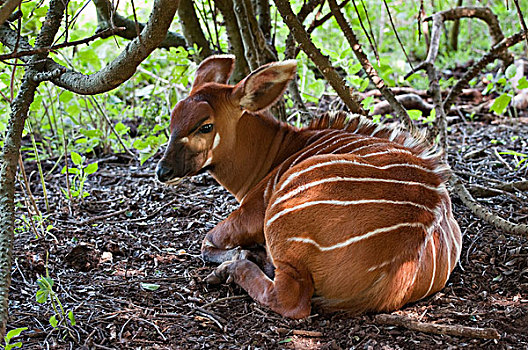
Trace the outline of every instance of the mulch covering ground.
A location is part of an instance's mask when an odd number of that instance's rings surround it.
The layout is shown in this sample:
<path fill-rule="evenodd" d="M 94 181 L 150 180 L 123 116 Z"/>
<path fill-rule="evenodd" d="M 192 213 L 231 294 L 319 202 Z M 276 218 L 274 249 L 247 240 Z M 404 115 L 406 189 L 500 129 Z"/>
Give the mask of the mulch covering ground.
<path fill-rule="evenodd" d="M 19 338 L 25 349 L 323 349 L 502 348 L 528 348 L 528 239 L 507 234 L 474 217 L 456 195 L 452 196 L 456 216 L 464 235 L 461 259 L 447 285 L 441 292 L 396 312 L 424 322 L 494 328 L 502 335 L 500 340 L 479 339 L 429 334 L 376 323 L 373 314 L 351 316 L 341 312 L 329 313 L 314 308 L 311 316 L 302 320 L 285 319 L 255 302 L 235 285 L 208 285 L 202 280 L 215 268 L 200 259 L 200 246 L 205 233 L 237 207 L 236 200 L 207 175 L 194 176 L 173 189 L 159 183 L 153 178 L 156 158 L 141 166 L 123 157 L 115 156 L 99 160 L 99 171 L 89 177 L 86 189 L 91 195 L 70 205 L 60 190 L 66 187 L 64 176 L 57 171 L 46 181 L 51 208 L 46 222 L 54 226 L 49 233 L 39 238 L 29 229 L 18 229 L 15 238 L 10 307 L 9 328 L 29 327 Z M 487 186 L 497 181 L 506 182 L 527 179 L 527 166 L 517 171 L 512 156 L 497 156 L 495 151 L 513 150 L 527 154 L 528 123 L 521 118 L 514 122 L 456 121 L 450 127 L 450 163 L 466 182 Z M 50 303 L 38 304 L 35 299 L 38 277 L 47 273 L 55 281 L 54 288 L 65 309 L 74 310 L 76 326 L 52 328 L 48 320 L 54 313 Z M 479 200 L 495 212 L 515 222 L 528 224 L 527 193 L 517 192 Z M 42 191 L 34 163 L 27 163 L 26 168 L 33 191 L 43 211 Z M 19 187 L 17 218 L 25 213 L 24 198 Z M 43 162 L 44 172 L 52 168 L 53 161 Z M 109 213 L 107 218 L 97 218 Z"/>

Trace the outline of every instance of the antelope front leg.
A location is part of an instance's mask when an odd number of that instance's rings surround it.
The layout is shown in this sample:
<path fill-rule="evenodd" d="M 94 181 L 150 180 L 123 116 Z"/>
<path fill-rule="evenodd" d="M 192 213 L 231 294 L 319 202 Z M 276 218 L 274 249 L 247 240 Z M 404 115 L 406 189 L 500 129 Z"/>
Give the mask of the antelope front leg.
<path fill-rule="evenodd" d="M 311 300 L 314 290 L 313 280 L 306 269 L 296 268 L 290 264 L 286 263 L 276 262 L 275 276 L 273 280 L 268 277 L 256 264 L 246 259 L 225 262 L 218 267 L 215 272 L 219 279 L 223 279 L 228 278 L 228 281 L 232 280 L 246 290 L 250 296 L 261 304 L 269 307 L 274 311 L 286 317 L 293 318 L 302 318 L 306 317 L 310 314 L 311 306 Z"/>
<path fill-rule="evenodd" d="M 247 201 L 237 210 L 211 230 L 207 234 L 203 241 L 201 250 L 203 260 L 210 262 L 221 263 L 227 261 L 237 259 L 242 247 L 248 247 L 264 244 L 263 224 L 264 218 L 264 205 L 262 199 L 259 201 Z"/>

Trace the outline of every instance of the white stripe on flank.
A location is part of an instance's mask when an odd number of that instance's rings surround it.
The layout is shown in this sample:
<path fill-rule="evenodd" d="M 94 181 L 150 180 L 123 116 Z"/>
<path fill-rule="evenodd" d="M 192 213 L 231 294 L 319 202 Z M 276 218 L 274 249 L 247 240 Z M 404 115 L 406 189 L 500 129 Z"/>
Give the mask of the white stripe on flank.
<path fill-rule="evenodd" d="M 318 248 L 321 251 L 327 251 L 345 247 L 349 245 L 368 238 L 376 235 L 381 233 L 388 232 L 404 227 L 416 227 L 425 229 L 426 227 L 421 223 L 415 222 L 417 223 L 402 223 L 388 227 L 380 228 L 366 233 L 360 236 L 356 236 L 348 239 L 344 241 L 331 246 L 322 246 L 315 241 L 309 238 L 297 237 L 292 237 L 287 240 L 289 241 L 298 242 L 311 244 Z"/>
<path fill-rule="evenodd" d="M 400 256 L 395 256 L 393 259 L 389 260 L 386 261 L 382 263 L 369 268 L 369 269 L 366 271 L 371 272 L 378 269 L 382 268 L 386 266 L 394 263 L 399 257 Z"/>
<path fill-rule="evenodd" d="M 429 190 L 437 191 L 436 187 L 431 186 L 418 182 L 387 179 L 373 178 L 368 178 L 336 177 L 331 177 L 301 185 L 292 190 L 288 192 L 284 195 L 276 199 L 274 203 L 270 206 L 272 207 L 279 203 L 296 195 L 310 188 L 323 184 L 327 183 L 340 182 L 377 182 L 406 185 L 423 187 Z"/>
<path fill-rule="evenodd" d="M 387 142 L 376 142 L 378 143 L 373 143 L 359 147 L 348 152 L 350 154 L 354 154 L 359 151 L 365 149 L 369 148 L 370 147 L 384 145 L 386 146 L 387 144 Z"/>
<path fill-rule="evenodd" d="M 351 142 L 339 147 L 332 151 L 332 154 L 346 154 L 349 152 L 342 153 L 338 153 L 339 150 L 345 149 L 357 143 L 364 141 L 368 141 L 368 139 L 366 138 L 360 138 L 356 140 L 352 142 Z M 351 151 L 353 151 L 352 149 Z"/>
<path fill-rule="evenodd" d="M 359 200 L 349 201 L 327 200 L 322 200 L 306 202 L 293 207 L 287 208 L 277 213 L 266 222 L 266 226 L 268 226 L 276 220 L 282 216 L 288 213 L 301 209 L 317 205 L 329 205 L 348 206 L 352 205 L 373 204 L 380 204 L 411 205 L 419 208 L 426 211 L 432 212 L 434 211 L 420 204 L 408 201 L 396 201 L 380 199 L 373 199 L 371 200 Z"/>
<path fill-rule="evenodd" d="M 300 175 L 311 171 L 315 169 L 331 165 L 342 164 L 350 165 L 354 165 L 384 170 L 389 169 L 395 167 L 402 167 L 413 168 L 421 170 L 430 173 L 435 173 L 431 170 L 414 164 L 400 163 L 389 164 L 384 166 L 377 166 L 367 163 L 343 159 L 334 160 L 318 163 L 297 172 L 290 175 L 280 186 L 279 191 L 284 189 L 292 180 Z"/>
<path fill-rule="evenodd" d="M 444 238 L 444 244 L 446 247 L 446 252 L 448 268 L 446 276 L 446 282 L 451 272 L 451 243 L 453 242 L 448 242 L 448 235 L 447 234 L 440 223 L 439 222 L 438 226 Z M 450 237 L 449 241 L 453 241 Z"/>
<path fill-rule="evenodd" d="M 418 156 L 411 152 L 407 150 L 401 149 L 389 149 L 391 150 L 384 151 L 361 155 L 360 157 L 365 157 L 363 158 L 369 157 L 382 155 L 394 153 L 403 153 L 419 157 Z"/>
<path fill-rule="evenodd" d="M 430 236 L 432 259 L 432 263 L 433 263 L 431 280 L 430 285 L 426 293 L 420 298 L 418 299 L 421 299 L 427 296 L 431 290 L 434 284 L 436 275 L 436 248 L 434 244 L 434 239 L 433 235 Z"/>

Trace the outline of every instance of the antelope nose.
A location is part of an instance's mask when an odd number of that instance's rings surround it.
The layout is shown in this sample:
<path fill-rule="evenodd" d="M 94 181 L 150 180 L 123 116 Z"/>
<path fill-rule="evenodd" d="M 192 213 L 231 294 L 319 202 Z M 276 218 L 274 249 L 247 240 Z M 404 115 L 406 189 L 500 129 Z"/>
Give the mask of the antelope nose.
<path fill-rule="evenodd" d="M 157 166 L 156 170 L 156 174 L 159 181 L 164 182 L 170 180 L 173 173 L 173 169 L 165 165 L 164 162 L 160 161 Z"/>

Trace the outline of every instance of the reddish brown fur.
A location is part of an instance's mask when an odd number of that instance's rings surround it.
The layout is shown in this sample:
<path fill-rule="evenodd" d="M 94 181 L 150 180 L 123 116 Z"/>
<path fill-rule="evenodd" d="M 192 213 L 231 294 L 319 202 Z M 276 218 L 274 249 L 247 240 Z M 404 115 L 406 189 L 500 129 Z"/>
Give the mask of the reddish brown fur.
<path fill-rule="evenodd" d="M 460 254 L 461 233 L 452 216 L 450 200 L 444 185 L 448 172 L 439 155 L 434 154 L 426 142 L 399 129 L 379 127 L 362 118 L 341 113 L 324 115 L 306 128 L 298 129 L 275 120 L 265 109 L 280 97 L 295 72 L 295 63 L 291 61 L 261 67 L 235 86 L 226 85 L 234 60 L 228 56 L 213 56 L 200 65 L 190 96 L 177 104 L 171 116 L 171 141 L 157 171 L 160 179 L 169 183 L 177 178 L 207 170 L 241 202 L 241 206 L 207 234 L 202 247 L 202 255 L 206 261 L 223 262 L 217 270 L 218 275 L 229 275 L 256 300 L 287 317 L 301 318 L 309 315 L 312 295 L 325 306 L 350 310 L 354 312 L 392 310 L 442 289 Z M 271 280 L 254 262 L 238 256 L 239 247 L 250 247 L 256 244 L 265 245 L 275 276 Z"/>

